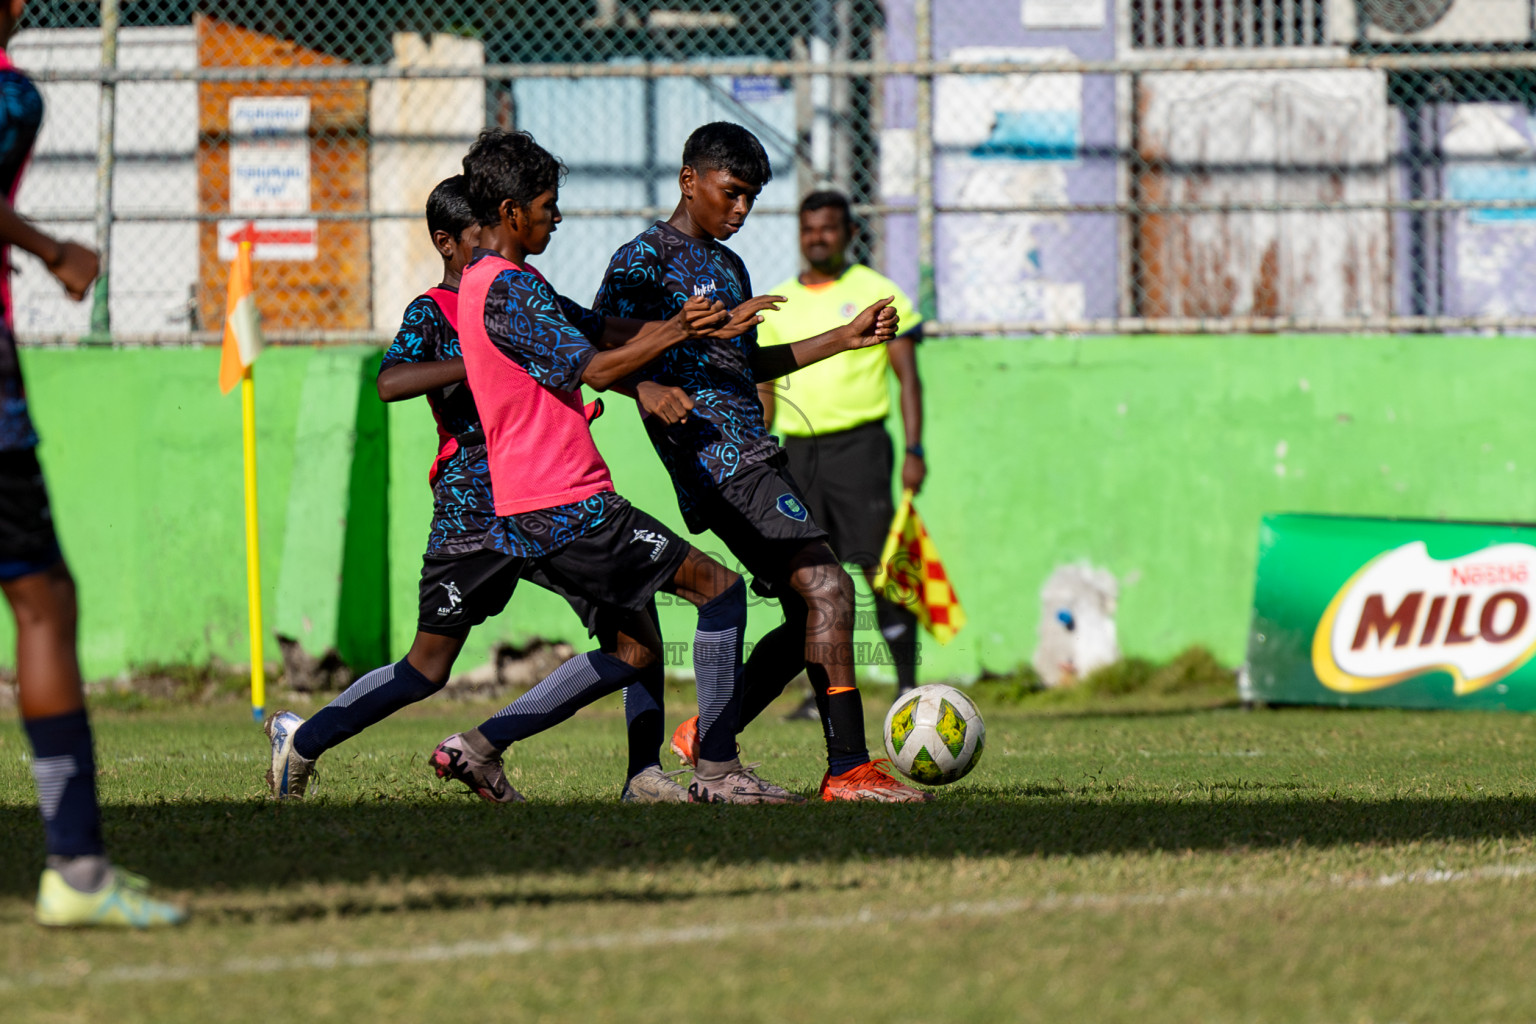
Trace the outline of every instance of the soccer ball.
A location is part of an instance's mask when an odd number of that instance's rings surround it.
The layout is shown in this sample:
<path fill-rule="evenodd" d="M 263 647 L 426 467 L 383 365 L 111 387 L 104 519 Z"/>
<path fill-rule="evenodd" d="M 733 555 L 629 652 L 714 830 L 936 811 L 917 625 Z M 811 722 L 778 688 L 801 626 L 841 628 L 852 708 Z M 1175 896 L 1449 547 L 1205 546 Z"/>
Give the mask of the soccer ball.
<path fill-rule="evenodd" d="M 943 785 L 959 780 L 972 770 L 984 749 L 985 727 L 978 710 L 967 696 L 953 687 L 940 684 L 930 684 L 919 687 L 898 699 L 889 710 L 884 723 L 885 748 L 892 762 L 908 778 L 925 785 Z"/>

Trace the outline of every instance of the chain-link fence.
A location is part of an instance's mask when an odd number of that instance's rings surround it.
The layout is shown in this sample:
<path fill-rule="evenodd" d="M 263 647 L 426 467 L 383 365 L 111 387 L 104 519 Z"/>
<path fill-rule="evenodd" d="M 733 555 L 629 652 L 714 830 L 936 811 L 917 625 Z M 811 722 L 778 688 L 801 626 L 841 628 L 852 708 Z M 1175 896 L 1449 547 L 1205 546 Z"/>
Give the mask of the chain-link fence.
<path fill-rule="evenodd" d="M 697 124 L 725 118 L 751 127 L 765 143 L 776 173 L 735 245 L 764 291 L 799 268 L 794 207 L 806 190 L 830 185 L 850 193 L 864 222 L 857 253 L 920 299 L 939 333 L 1305 330 L 1436 330 L 1536 327 L 1536 39 L 1532 0 L 779 0 L 548 0 L 525 3 L 406 0 L 32 0 L 10 55 L 42 84 L 49 115 L 17 204 L 52 230 L 110 248 L 109 273 L 93 305 L 69 305 L 35 262 L 19 259 L 15 316 L 27 341 L 206 342 L 222 316 L 225 262 L 240 237 L 255 240 L 263 315 L 276 338 L 334 340 L 388 337 L 405 303 L 440 274 L 420 216 L 425 198 L 484 124 L 526 128 L 571 167 L 561 199 L 566 221 L 540 267 L 569 295 L 590 296 L 613 249 L 673 208 L 681 143 Z"/>

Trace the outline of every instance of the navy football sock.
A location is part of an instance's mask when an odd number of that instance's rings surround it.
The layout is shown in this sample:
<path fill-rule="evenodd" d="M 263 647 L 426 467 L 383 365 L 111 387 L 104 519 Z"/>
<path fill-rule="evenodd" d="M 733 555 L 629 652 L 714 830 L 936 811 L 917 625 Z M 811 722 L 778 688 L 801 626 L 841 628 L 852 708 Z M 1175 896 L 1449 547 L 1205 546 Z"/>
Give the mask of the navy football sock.
<path fill-rule="evenodd" d="M 32 768 L 38 792 L 39 805 L 44 822 L 47 855 L 63 857 L 101 856 L 105 854 L 96 791 L 96 772 L 91 731 L 86 711 L 82 709 L 60 715 L 22 720 L 33 749 Z"/>
<path fill-rule="evenodd" d="M 875 603 L 877 622 L 890 652 L 897 677 L 897 694 L 902 694 L 915 687 L 919 645 L 917 616 L 907 608 L 878 597 Z"/>
<path fill-rule="evenodd" d="M 869 761 L 864 726 L 861 695 L 856 687 L 841 688 L 841 692 L 831 693 L 829 676 L 825 665 L 813 662 L 807 665 L 807 671 L 821 716 L 827 748 L 829 774 L 838 775 Z"/>
<path fill-rule="evenodd" d="M 700 608 L 694 642 L 693 657 L 698 695 L 698 758 L 702 761 L 729 762 L 736 757 L 735 737 L 738 730 L 741 710 L 742 660 L 743 638 L 747 617 L 745 584 L 739 578 L 733 585 Z"/>
<path fill-rule="evenodd" d="M 538 683 L 478 727 L 479 734 L 496 750 L 503 751 L 513 743 L 543 731 L 569 718 L 580 708 L 605 695 L 620 689 L 636 679 L 637 670 L 614 656 L 597 650 L 572 657 Z"/>
<path fill-rule="evenodd" d="M 660 751 L 664 741 L 665 719 L 663 690 L 664 680 L 663 666 L 659 662 L 640 671 L 636 680 L 624 689 L 623 694 L 627 725 L 628 752 L 627 778 L 631 778 L 648 767 L 660 765 Z"/>
<path fill-rule="evenodd" d="M 417 670 L 406 659 L 374 670 L 357 680 L 330 703 L 301 725 L 294 735 L 293 748 L 302 757 L 313 760 L 329 749 L 403 708 L 430 696 L 442 688 Z"/>
<path fill-rule="evenodd" d="M 782 694 L 785 688 L 805 667 L 805 621 L 786 621 L 763 636 L 754 646 L 745 663 L 742 679 L 742 702 L 739 725 L 740 730 L 760 715 Z"/>

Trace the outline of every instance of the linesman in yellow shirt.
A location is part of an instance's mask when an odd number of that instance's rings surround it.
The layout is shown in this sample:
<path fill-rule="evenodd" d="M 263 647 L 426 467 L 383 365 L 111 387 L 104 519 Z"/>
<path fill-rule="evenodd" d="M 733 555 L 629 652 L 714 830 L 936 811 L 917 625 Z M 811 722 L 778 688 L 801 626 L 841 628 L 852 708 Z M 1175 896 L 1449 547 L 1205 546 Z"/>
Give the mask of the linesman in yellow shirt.
<path fill-rule="evenodd" d="M 799 209 L 799 239 L 806 270 L 771 290 L 788 299 L 778 311 L 766 311 L 758 332 L 758 345 L 789 344 L 843 324 L 873 301 L 892 295 L 903 333 L 887 344 L 837 354 L 774 382 L 758 384 L 767 426 L 782 437 L 791 476 L 799 484 L 815 521 L 829 532 L 832 549 L 843 562 L 858 566 L 872 583 L 893 514 L 893 445 L 884 425 L 891 408 L 887 374 L 893 371 L 898 382 L 906 449 L 899 474 L 902 488 L 920 491 L 927 471 L 922 443 L 922 393 L 916 357 L 921 317 L 894 282 L 868 267 L 848 260 L 847 252 L 857 230 L 847 197 L 832 190 L 807 194 Z M 876 597 L 876 620 L 892 657 L 900 694 L 916 686 L 918 622 L 909 610 Z"/>

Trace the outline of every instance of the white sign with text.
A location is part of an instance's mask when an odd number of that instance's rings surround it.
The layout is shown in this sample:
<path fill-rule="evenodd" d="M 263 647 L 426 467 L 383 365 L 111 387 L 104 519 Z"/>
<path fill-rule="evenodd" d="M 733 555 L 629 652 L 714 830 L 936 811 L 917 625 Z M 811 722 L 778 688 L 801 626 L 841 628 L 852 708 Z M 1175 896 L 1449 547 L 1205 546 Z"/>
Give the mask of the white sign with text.
<path fill-rule="evenodd" d="M 229 104 L 229 213 L 249 218 L 307 214 L 311 212 L 311 171 L 309 145 L 310 99 L 304 95 L 273 97 L 233 97 Z M 220 222 L 219 241 L 220 259 L 232 259 L 237 245 L 236 235 L 242 233 L 253 242 L 253 257 L 259 260 L 314 260 L 317 254 L 315 221 L 264 221 L 232 220 Z"/>

